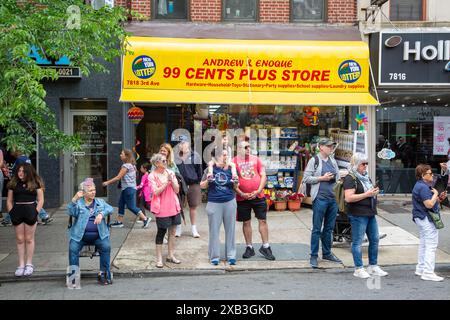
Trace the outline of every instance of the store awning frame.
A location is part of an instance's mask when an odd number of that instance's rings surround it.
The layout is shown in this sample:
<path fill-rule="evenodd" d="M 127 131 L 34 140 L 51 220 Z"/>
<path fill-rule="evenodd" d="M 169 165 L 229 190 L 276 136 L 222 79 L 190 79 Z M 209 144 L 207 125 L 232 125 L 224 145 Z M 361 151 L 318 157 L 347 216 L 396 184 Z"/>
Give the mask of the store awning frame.
<path fill-rule="evenodd" d="M 229 104 L 252 105 L 274 105 L 323 106 L 376 106 L 380 103 L 369 93 L 291 93 L 269 92 L 255 92 L 251 93 L 245 92 L 202 91 L 159 90 L 152 90 L 151 94 L 140 89 L 124 89 L 120 98 L 121 102 L 146 103 L 169 103 L 208 104 Z"/>
<path fill-rule="evenodd" d="M 369 93 L 369 75 L 370 71 L 369 52 L 367 44 L 361 41 L 300 41 L 203 39 L 160 38 L 144 37 L 130 37 L 128 40 L 132 54 L 124 56 L 122 60 L 122 83 L 121 102 L 142 103 L 166 103 L 264 105 L 333 106 L 377 106 L 380 102 Z M 211 66 L 207 61 L 220 60 L 228 60 L 242 62 L 233 66 Z M 271 61 L 290 61 L 290 65 L 279 66 L 258 65 L 256 61 Z M 217 71 L 224 68 L 221 78 L 202 78 L 208 71 Z M 309 73 L 311 78 L 305 80 L 298 72 L 295 80 L 293 73 L 302 71 Z M 267 76 L 263 80 L 259 76 L 259 72 Z M 177 76 L 173 76 L 175 68 L 179 69 Z M 258 78 L 250 75 L 253 71 L 258 74 Z M 351 67 L 356 65 L 356 72 Z M 317 72 L 315 79 L 312 72 Z"/>

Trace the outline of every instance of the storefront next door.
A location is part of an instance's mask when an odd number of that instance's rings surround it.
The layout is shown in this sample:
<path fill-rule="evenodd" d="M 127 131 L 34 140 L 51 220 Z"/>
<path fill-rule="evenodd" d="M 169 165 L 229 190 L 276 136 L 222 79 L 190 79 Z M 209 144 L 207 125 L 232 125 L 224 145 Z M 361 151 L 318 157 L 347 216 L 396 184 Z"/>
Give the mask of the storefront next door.
<path fill-rule="evenodd" d="M 65 161 L 64 180 L 68 183 L 64 183 L 64 201 L 68 202 L 78 190 L 80 183 L 87 177 L 93 178 L 96 188 L 96 197 L 107 197 L 107 189 L 102 186 L 102 182 L 107 180 L 107 114 L 106 110 L 70 110 L 66 110 L 67 119 L 66 126 L 68 134 L 78 134 L 81 139 L 81 150 L 66 154 Z"/>

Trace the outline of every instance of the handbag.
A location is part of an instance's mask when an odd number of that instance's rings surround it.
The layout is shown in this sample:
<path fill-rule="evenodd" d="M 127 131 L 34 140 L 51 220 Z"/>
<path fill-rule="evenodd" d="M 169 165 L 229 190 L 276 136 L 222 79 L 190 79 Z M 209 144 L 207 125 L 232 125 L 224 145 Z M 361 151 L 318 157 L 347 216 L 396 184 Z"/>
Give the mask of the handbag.
<path fill-rule="evenodd" d="M 435 212 L 435 211 L 431 209 L 432 210 L 428 210 L 428 213 L 431 218 L 432 221 L 435 226 L 436 229 L 440 229 L 444 228 L 444 225 L 440 216 L 439 212 Z"/>

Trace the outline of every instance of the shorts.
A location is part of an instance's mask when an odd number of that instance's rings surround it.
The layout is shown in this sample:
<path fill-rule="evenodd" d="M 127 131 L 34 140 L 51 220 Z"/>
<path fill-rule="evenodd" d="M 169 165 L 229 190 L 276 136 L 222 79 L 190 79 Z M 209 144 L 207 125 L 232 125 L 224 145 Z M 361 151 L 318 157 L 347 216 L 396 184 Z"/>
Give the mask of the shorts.
<path fill-rule="evenodd" d="M 36 209 L 37 205 L 38 204 L 34 203 L 32 204 L 15 204 L 9 213 L 11 218 L 11 221 L 14 226 L 18 226 L 22 223 L 26 223 L 28 225 L 32 226 L 37 223 L 38 215 L 38 213 Z"/>
<path fill-rule="evenodd" d="M 156 223 L 158 228 L 161 229 L 167 229 L 172 226 L 181 224 L 181 214 L 179 213 L 176 215 L 168 217 L 164 217 L 160 218 L 156 217 Z"/>
<path fill-rule="evenodd" d="M 267 204 L 265 198 L 254 198 L 256 199 L 239 201 L 237 203 L 237 221 L 243 222 L 246 221 L 251 220 L 251 214 L 252 208 L 255 213 L 255 217 L 259 220 L 266 220 L 267 214 Z"/>
<path fill-rule="evenodd" d="M 192 208 L 199 206 L 202 202 L 202 196 L 201 191 L 200 184 L 192 184 L 188 186 L 187 199 L 189 207 Z"/>

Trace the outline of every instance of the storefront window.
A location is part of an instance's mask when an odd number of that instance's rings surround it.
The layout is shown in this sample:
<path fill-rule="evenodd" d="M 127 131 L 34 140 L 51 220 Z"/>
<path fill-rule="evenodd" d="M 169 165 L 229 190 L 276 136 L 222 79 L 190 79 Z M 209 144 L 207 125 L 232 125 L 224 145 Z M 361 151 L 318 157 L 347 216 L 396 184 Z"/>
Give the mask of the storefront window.
<path fill-rule="evenodd" d="M 155 6 L 154 4 L 156 14 L 155 19 L 187 19 L 187 0 L 154 0 Z"/>
<path fill-rule="evenodd" d="M 325 17 L 325 0 L 292 0 L 292 6 L 291 4 L 292 9 L 293 21 L 323 21 Z"/>
<path fill-rule="evenodd" d="M 434 134 L 435 117 L 450 117 L 450 108 L 443 106 L 430 106 L 395 105 L 391 106 L 377 108 L 377 130 L 378 140 L 376 149 L 377 153 L 376 161 L 377 165 L 377 179 L 379 182 L 380 189 L 389 194 L 400 193 L 411 193 L 413 187 L 416 181 L 415 176 L 415 168 L 419 163 L 428 164 L 432 166 L 434 172 L 440 173 L 439 167 L 439 163 L 447 161 L 447 154 L 448 146 L 446 146 L 444 153 L 438 154 L 433 150 L 436 138 Z M 383 159 L 377 154 L 384 148 L 390 149 L 396 153 L 395 159 Z"/>
<path fill-rule="evenodd" d="M 390 19 L 394 21 L 417 21 L 423 19 L 422 14 L 422 7 L 423 5 L 422 0 L 390 0 Z"/>
<path fill-rule="evenodd" d="M 223 0 L 224 16 L 224 20 L 256 21 L 257 4 L 257 0 Z"/>

